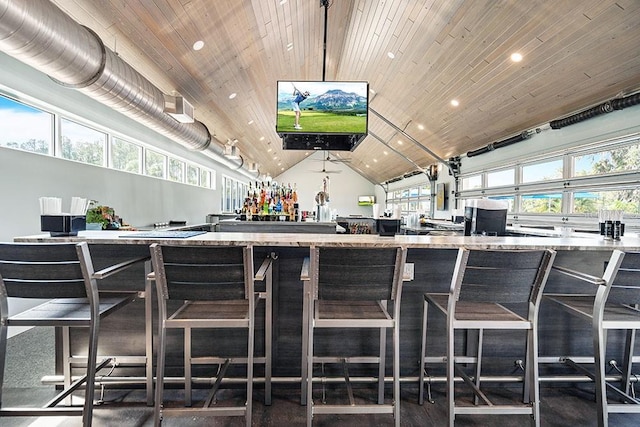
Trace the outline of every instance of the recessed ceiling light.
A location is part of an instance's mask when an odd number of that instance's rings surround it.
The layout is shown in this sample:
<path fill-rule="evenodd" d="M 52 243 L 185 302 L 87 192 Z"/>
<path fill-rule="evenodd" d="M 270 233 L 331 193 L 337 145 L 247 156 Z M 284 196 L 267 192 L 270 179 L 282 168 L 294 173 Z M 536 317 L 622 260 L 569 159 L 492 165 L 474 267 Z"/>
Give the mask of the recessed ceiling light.
<path fill-rule="evenodd" d="M 450 101 L 450 104 L 454 107 L 460 106 L 459 105 L 459 101 L 455 99 L 454 99 Z"/>
<path fill-rule="evenodd" d="M 273 150 L 270 148 L 268 148 L 267 152 L 271 152 Z"/>
<path fill-rule="evenodd" d="M 278 158 L 279 157 L 275 156 L 274 155 L 273 160 L 278 160 Z"/>
<path fill-rule="evenodd" d="M 384 151 L 383 152 L 384 155 L 388 155 L 388 153 L 386 150 Z"/>
<path fill-rule="evenodd" d="M 367 164 L 365 165 L 367 169 L 368 168 L 371 167 Z"/>
<path fill-rule="evenodd" d="M 378 162 L 377 159 L 373 159 L 373 162 L 376 163 Z"/>
<path fill-rule="evenodd" d="M 518 62 L 522 61 L 523 57 L 522 54 L 516 52 L 516 53 L 511 54 L 510 59 L 514 62 Z"/>
<path fill-rule="evenodd" d="M 395 58 L 395 54 L 392 52 L 388 52 L 387 55 L 390 59 L 394 59 Z"/>
<path fill-rule="evenodd" d="M 201 40 L 197 40 L 199 41 L 194 42 L 193 46 L 193 50 L 197 51 L 201 50 L 204 46 L 205 42 Z"/>
<path fill-rule="evenodd" d="M 229 96 L 229 99 L 234 99 L 237 95 L 237 93 L 233 92 L 235 93 L 231 93 Z"/>
<path fill-rule="evenodd" d="M 262 141 L 266 138 L 263 136 L 258 139 L 261 141 Z"/>
<path fill-rule="evenodd" d="M 247 124 L 250 125 L 254 123 L 254 121 L 253 120 L 249 120 Z"/>
<path fill-rule="evenodd" d="M 280 5 L 284 5 L 287 1 L 288 0 L 281 0 L 280 3 Z"/>
<path fill-rule="evenodd" d="M 282 166 L 281 171 L 284 171 L 286 169 L 283 167 Z"/>
<path fill-rule="evenodd" d="M 403 144 L 402 140 L 398 140 L 397 142 L 400 146 L 401 145 Z"/>
<path fill-rule="evenodd" d="M 419 130 L 424 130 L 424 125 L 420 124 L 417 126 Z"/>
<path fill-rule="evenodd" d="M 276 165 L 281 166 L 281 162 L 280 162 Z"/>

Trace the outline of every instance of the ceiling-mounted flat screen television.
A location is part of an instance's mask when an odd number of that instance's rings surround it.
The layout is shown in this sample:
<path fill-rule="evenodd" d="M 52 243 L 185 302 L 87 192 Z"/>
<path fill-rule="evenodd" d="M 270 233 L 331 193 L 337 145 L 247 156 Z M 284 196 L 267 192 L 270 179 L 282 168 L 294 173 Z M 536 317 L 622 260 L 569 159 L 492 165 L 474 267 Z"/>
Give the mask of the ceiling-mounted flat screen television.
<path fill-rule="evenodd" d="M 360 81 L 277 81 L 277 111 L 276 132 L 281 135 L 300 133 L 306 134 L 363 135 L 367 135 L 368 125 L 368 82 Z"/>

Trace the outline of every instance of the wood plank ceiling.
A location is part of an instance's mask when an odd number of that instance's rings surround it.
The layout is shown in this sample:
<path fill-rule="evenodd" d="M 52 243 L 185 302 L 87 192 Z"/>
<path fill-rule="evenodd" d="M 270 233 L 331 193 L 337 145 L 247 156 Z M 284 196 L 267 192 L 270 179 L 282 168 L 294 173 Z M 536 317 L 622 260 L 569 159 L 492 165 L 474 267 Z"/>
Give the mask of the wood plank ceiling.
<path fill-rule="evenodd" d="M 277 80 L 321 80 L 324 66 L 327 80 L 367 80 L 370 85 L 371 108 L 386 120 L 370 113 L 369 136 L 353 151 L 334 154 L 352 161 L 348 165 L 374 183 L 385 182 L 436 162 L 430 151 L 444 159 L 463 154 L 613 98 L 640 91 L 640 0 L 330 0 L 327 25 L 326 62 L 323 62 L 324 10 L 318 0 L 53 0 L 64 11 L 99 34 L 105 44 L 166 93 L 179 93 L 195 106 L 195 116 L 222 142 L 235 139 L 245 161 L 259 162 L 261 173 L 275 176 L 304 159 L 308 152 L 284 149 L 275 129 Z M 512 53 L 520 52 L 525 59 L 516 64 L 509 59 Z M 205 48 L 195 52 L 191 45 L 201 39 Z M 459 100 L 459 107 L 450 106 L 451 99 Z"/>

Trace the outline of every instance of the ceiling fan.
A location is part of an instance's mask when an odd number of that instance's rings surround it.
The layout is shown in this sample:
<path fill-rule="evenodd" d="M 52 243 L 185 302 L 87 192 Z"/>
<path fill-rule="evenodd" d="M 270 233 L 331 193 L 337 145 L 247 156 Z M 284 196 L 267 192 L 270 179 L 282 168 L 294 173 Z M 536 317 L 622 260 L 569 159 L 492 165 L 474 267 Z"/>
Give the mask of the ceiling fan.
<path fill-rule="evenodd" d="M 321 159 L 311 159 L 315 161 L 320 161 L 334 163 L 350 163 L 351 159 L 339 157 L 339 156 L 334 155 L 334 157 L 332 158 L 329 151 L 325 151 L 325 156 Z"/>
<path fill-rule="evenodd" d="M 340 173 L 343 171 L 339 170 L 326 170 L 326 161 L 331 161 L 329 158 L 328 154 L 327 153 L 327 157 L 322 159 L 323 165 L 322 170 L 320 171 L 314 171 L 312 172 L 319 173 L 329 174 L 334 173 Z"/>

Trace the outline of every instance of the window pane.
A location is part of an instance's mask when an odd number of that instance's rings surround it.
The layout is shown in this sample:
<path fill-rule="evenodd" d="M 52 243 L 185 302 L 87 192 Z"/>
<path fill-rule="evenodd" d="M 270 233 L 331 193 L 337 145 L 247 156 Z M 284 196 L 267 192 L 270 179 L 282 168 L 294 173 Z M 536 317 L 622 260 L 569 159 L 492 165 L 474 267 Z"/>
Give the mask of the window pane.
<path fill-rule="evenodd" d="M 508 170 L 497 171 L 488 173 L 487 176 L 488 183 L 488 187 L 502 186 L 507 185 L 513 185 L 515 182 L 515 169 L 506 169 Z"/>
<path fill-rule="evenodd" d="M 640 169 L 640 143 L 636 143 L 605 151 L 574 157 L 574 168 L 576 176 L 582 176 L 595 175 L 614 172 L 620 172 Z"/>
<path fill-rule="evenodd" d="M 107 135 L 106 134 L 63 118 L 61 121 L 61 143 L 62 157 L 68 159 L 100 166 L 105 166 L 105 151 Z"/>
<path fill-rule="evenodd" d="M 199 168 L 192 165 L 187 165 L 187 183 L 193 185 L 199 185 Z M 225 188 L 225 184 L 223 182 L 223 189 Z"/>
<path fill-rule="evenodd" d="M 430 186 L 429 185 L 425 185 L 425 186 L 420 187 L 420 195 L 425 196 L 430 196 L 431 190 Z"/>
<path fill-rule="evenodd" d="M 117 138 L 113 138 L 111 146 L 111 158 L 112 166 L 114 169 L 137 173 L 141 172 L 142 147 L 138 145 Z"/>
<path fill-rule="evenodd" d="M 556 160 L 540 163 L 525 165 L 522 167 L 523 183 L 536 182 L 553 179 L 559 179 L 563 177 L 563 168 L 562 159 L 558 159 Z"/>
<path fill-rule="evenodd" d="M 419 189 L 418 187 L 414 187 L 409 189 L 409 197 L 417 197 L 419 194 Z"/>
<path fill-rule="evenodd" d="M 640 188 L 631 189 L 594 192 L 595 191 L 584 192 L 577 192 L 573 193 L 573 197 L 574 213 L 597 213 L 600 209 L 613 210 L 621 210 L 628 214 L 640 214 Z"/>
<path fill-rule="evenodd" d="M 562 195 L 558 193 L 556 194 L 536 194 L 524 195 L 522 196 L 521 211 L 529 213 L 560 213 L 562 210 Z"/>
<path fill-rule="evenodd" d="M 4 97 L 0 96 L 0 146 L 2 146 L 45 154 L 51 154 L 53 121 L 53 115 L 36 109 Z"/>
<path fill-rule="evenodd" d="M 145 163 L 145 174 L 149 176 L 160 178 L 164 178 L 166 175 L 165 170 L 166 160 L 166 156 L 162 154 L 150 150 L 146 150 Z"/>
<path fill-rule="evenodd" d="M 508 212 L 514 212 L 515 200 L 515 196 L 490 196 L 492 197 L 488 197 L 488 199 L 506 201 L 508 202 Z"/>
<path fill-rule="evenodd" d="M 210 172 L 206 170 L 201 170 L 200 173 L 200 186 L 207 188 L 210 188 Z"/>
<path fill-rule="evenodd" d="M 173 158 L 169 158 L 169 168 L 168 179 L 172 181 L 180 182 L 184 182 L 184 167 L 185 163 L 182 161 Z"/>
<path fill-rule="evenodd" d="M 223 208 L 225 212 L 229 212 L 232 210 L 231 191 L 232 193 L 231 186 L 231 180 L 225 177 L 224 181 L 223 204 Z"/>
<path fill-rule="evenodd" d="M 479 189 L 482 185 L 482 179 L 481 175 L 476 175 L 469 177 L 463 178 L 462 182 L 462 186 L 463 190 Z"/>

